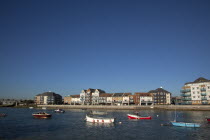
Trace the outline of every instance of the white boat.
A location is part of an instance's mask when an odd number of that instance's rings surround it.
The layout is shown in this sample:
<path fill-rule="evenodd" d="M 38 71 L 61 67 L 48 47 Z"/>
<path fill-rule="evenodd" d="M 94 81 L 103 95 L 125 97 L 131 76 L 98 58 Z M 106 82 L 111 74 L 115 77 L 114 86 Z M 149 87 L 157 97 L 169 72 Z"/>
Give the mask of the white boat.
<path fill-rule="evenodd" d="M 33 109 L 33 107 L 29 107 L 29 109 Z"/>
<path fill-rule="evenodd" d="M 86 115 L 86 120 L 87 122 L 98 123 L 114 123 L 115 119 L 116 118 L 112 118 L 98 117 L 94 117 Z"/>
<path fill-rule="evenodd" d="M 48 109 L 46 107 L 42 107 L 43 111 L 44 110 Z"/>
<path fill-rule="evenodd" d="M 61 109 L 57 109 L 55 110 L 54 111 L 54 112 L 59 113 L 65 113 L 65 110 Z"/>

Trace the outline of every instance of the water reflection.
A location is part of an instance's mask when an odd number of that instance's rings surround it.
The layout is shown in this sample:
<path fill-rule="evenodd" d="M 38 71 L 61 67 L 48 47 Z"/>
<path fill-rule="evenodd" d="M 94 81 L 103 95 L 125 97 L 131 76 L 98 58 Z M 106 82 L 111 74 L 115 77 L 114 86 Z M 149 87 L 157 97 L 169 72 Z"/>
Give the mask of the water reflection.
<path fill-rule="evenodd" d="M 115 123 L 98 123 L 86 122 L 86 127 L 90 128 L 97 127 L 113 127 L 117 124 Z"/>

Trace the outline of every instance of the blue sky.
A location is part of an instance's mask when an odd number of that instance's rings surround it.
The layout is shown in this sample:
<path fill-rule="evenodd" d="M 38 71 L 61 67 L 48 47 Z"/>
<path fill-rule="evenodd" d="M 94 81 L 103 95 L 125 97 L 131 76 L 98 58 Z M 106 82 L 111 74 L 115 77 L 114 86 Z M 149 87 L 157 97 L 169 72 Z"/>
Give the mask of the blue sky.
<path fill-rule="evenodd" d="M 180 94 L 180 88 L 187 82 L 193 81 L 201 76 L 210 80 L 210 54 L 210 1 L 206 0 L 122 0 L 18 0 L 0 0 L 0 7 L 0 98 L 26 98 L 31 99 L 37 94 L 47 91 L 53 91 L 63 96 L 74 94 L 79 94 L 82 89 L 93 88 L 97 88 L 102 89 L 109 93 L 116 92 L 145 92 L 161 87 L 169 91 L 175 96 Z"/>

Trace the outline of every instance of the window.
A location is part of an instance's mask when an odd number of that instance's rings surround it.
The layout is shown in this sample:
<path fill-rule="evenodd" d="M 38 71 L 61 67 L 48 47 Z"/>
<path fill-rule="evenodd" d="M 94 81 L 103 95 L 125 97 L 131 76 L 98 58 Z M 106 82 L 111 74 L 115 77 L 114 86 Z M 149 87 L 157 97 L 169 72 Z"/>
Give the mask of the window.
<path fill-rule="evenodd" d="M 196 88 L 199 89 L 199 87 Z"/>
<path fill-rule="evenodd" d="M 199 92 L 196 93 L 199 94 Z"/>
<path fill-rule="evenodd" d="M 200 96 L 197 97 L 200 98 Z"/>
<path fill-rule="evenodd" d="M 195 98 L 195 96 L 192 97 Z"/>
<path fill-rule="evenodd" d="M 210 89 L 210 86 L 208 86 L 208 89 Z"/>
<path fill-rule="evenodd" d="M 195 94 L 195 92 L 192 93 Z"/>
<path fill-rule="evenodd" d="M 194 86 L 192 89 L 194 90 Z"/>

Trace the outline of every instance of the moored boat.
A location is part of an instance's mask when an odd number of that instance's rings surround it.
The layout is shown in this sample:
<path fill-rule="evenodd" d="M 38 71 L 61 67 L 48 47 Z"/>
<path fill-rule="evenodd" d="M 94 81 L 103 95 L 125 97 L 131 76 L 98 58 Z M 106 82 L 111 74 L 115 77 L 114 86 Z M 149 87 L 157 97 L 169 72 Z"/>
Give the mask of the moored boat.
<path fill-rule="evenodd" d="M 207 121 L 210 122 L 210 118 L 206 118 Z"/>
<path fill-rule="evenodd" d="M 54 112 L 59 113 L 64 113 L 66 111 L 62 109 L 57 109 L 55 110 L 54 111 Z"/>
<path fill-rule="evenodd" d="M 173 126 L 184 127 L 199 127 L 202 126 L 198 123 L 189 123 L 181 122 L 171 121 L 171 123 Z"/>
<path fill-rule="evenodd" d="M 152 119 L 152 117 L 150 116 L 141 116 L 133 114 L 127 114 L 128 118 L 131 119 Z"/>
<path fill-rule="evenodd" d="M 98 123 L 114 123 L 115 119 L 116 118 L 112 118 L 100 117 L 95 117 L 86 115 L 86 120 L 87 122 Z"/>
<path fill-rule="evenodd" d="M 33 109 L 33 107 L 29 107 L 29 109 Z"/>
<path fill-rule="evenodd" d="M 0 117 L 6 117 L 7 115 L 8 114 L 2 113 L 0 113 Z"/>
<path fill-rule="evenodd" d="M 44 110 L 48 109 L 46 107 L 42 107 L 43 111 Z"/>
<path fill-rule="evenodd" d="M 45 112 L 40 112 L 36 113 L 33 113 L 32 116 L 34 116 L 36 118 L 50 118 L 52 115 Z"/>

